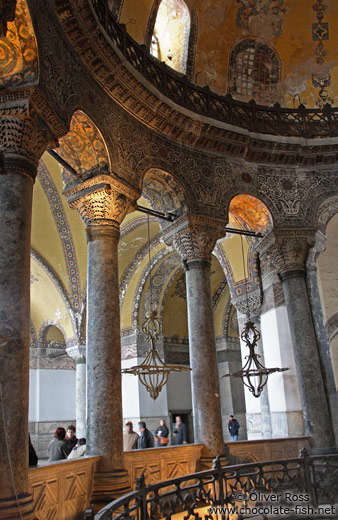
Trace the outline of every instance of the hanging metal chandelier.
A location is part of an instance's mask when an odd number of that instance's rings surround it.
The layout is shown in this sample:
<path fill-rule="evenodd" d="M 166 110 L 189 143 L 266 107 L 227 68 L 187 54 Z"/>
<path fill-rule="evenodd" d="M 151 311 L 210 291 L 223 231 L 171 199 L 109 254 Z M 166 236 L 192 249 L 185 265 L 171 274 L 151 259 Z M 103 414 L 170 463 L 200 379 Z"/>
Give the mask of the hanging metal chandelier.
<path fill-rule="evenodd" d="M 249 349 L 249 355 L 245 358 L 247 361 L 241 370 L 231 374 L 227 374 L 221 377 L 240 377 L 243 383 L 256 398 L 260 396 L 262 391 L 268 380 L 269 375 L 275 372 L 282 372 L 290 369 L 287 368 L 267 368 L 259 361 L 260 355 L 255 352 L 255 349 L 260 338 L 260 333 L 252 321 L 249 319 L 246 323 L 241 334 L 241 338 Z"/>
<path fill-rule="evenodd" d="M 241 235 L 242 257 L 245 280 L 246 301 L 247 311 L 247 320 L 241 334 L 241 339 L 249 349 L 249 354 L 245 358 L 246 362 L 242 368 L 242 369 L 234 373 L 221 376 L 224 377 L 237 377 L 241 378 L 243 383 L 256 398 L 260 397 L 262 391 L 268 380 L 268 376 L 273 373 L 286 371 L 290 368 L 267 368 L 259 361 L 260 355 L 255 350 L 260 339 L 261 335 L 254 323 L 250 318 L 250 314 L 247 290 L 247 277 L 244 259 L 243 239 Z"/>
<path fill-rule="evenodd" d="M 183 365 L 167 365 L 163 362 L 155 345 L 155 341 L 158 340 L 161 333 L 161 325 L 156 310 L 153 309 L 151 268 L 149 214 L 148 215 L 148 248 L 150 271 L 150 310 L 147 312 L 145 320 L 142 325 L 141 330 L 146 337 L 150 344 L 150 347 L 143 362 L 139 365 L 128 368 L 122 370 L 122 374 L 128 374 L 137 375 L 140 381 L 145 387 L 151 398 L 155 400 L 159 395 L 163 387 L 167 382 L 171 372 L 181 372 L 191 370 L 190 367 Z"/>

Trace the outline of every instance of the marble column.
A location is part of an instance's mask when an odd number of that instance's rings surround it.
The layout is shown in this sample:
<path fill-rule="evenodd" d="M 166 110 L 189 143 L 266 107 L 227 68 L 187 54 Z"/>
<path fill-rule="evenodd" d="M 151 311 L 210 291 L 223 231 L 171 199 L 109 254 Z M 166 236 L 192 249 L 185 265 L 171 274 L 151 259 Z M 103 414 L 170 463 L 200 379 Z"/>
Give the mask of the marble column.
<path fill-rule="evenodd" d="M 192 398 L 195 442 L 204 444 L 207 450 L 207 455 L 212 457 L 223 454 L 225 450 L 222 429 L 218 370 L 210 282 L 210 275 L 211 255 L 217 239 L 222 236 L 225 224 L 206 218 L 189 215 L 182 217 L 167 227 L 163 238 L 166 244 L 171 245 L 177 250 L 183 262 L 186 276 L 190 360 L 192 371 Z"/>
<path fill-rule="evenodd" d="M 313 449 L 331 449 L 334 444 L 332 428 L 318 349 L 305 278 L 305 265 L 310 245 L 313 241 L 314 234 L 311 230 L 305 229 L 292 230 L 276 229 L 262 239 L 257 249 L 261 253 L 267 252 L 277 269 L 282 282 L 287 309 L 293 345 L 305 427 L 305 434 L 311 437 Z"/>
<path fill-rule="evenodd" d="M 138 194 L 128 186 L 108 175 L 99 175 L 69 190 L 65 194 L 71 207 L 77 208 L 86 226 L 88 250 L 87 297 L 87 455 L 100 455 L 100 461 L 94 479 L 92 502 L 104 504 L 126 492 L 128 488 L 128 474 L 123 468 L 123 431 L 121 381 L 121 360 L 118 259 L 119 226 L 133 202 L 138 198 Z"/>
<path fill-rule="evenodd" d="M 0 370 L 0 519 L 34 519 L 33 504 L 28 485 L 28 408 L 29 374 L 30 302 L 30 245 L 33 185 L 37 172 L 37 163 L 45 148 L 52 142 L 51 133 L 30 106 L 28 99 L 20 99 L 20 94 L 13 93 L 13 100 L 0 98 L 1 131 L 0 136 L 0 162 L 1 166 L 0 185 Z"/>
<path fill-rule="evenodd" d="M 76 434 L 77 438 L 86 438 L 86 345 L 79 345 L 77 346 L 69 347 L 66 349 L 69 356 L 75 360 L 76 364 Z"/>
<path fill-rule="evenodd" d="M 262 296 L 260 288 L 248 294 L 248 298 L 246 295 L 231 299 L 233 305 L 237 308 L 239 328 L 240 335 L 248 319 L 246 315 L 249 312 L 250 319 L 255 325 L 261 335 L 260 339 L 257 343 L 256 351 L 260 358 L 260 362 L 265 366 L 264 354 L 260 320 L 260 313 L 262 302 Z M 270 409 L 268 387 L 265 386 L 259 398 L 259 403 L 261 419 L 261 434 L 263 438 L 272 438 L 272 429 Z M 246 346 L 245 356 L 248 354 L 248 350 Z"/>
<path fill-rule="evenodd" d="M 338 447 L 338 400 L 333 369 L 329 343 L 325 327 L 317 276 L 317 259 L 321 252 L 325 251 L 326 236 L 318 230 L 315 235 L 315 242 L 309 252 L 306 264 L 306 278 L 316 336 L 318 345 L 322 371 L 324 376 L 324 382 L 329 405 L 329 409 L 331 417 L 336 446 Z"/>

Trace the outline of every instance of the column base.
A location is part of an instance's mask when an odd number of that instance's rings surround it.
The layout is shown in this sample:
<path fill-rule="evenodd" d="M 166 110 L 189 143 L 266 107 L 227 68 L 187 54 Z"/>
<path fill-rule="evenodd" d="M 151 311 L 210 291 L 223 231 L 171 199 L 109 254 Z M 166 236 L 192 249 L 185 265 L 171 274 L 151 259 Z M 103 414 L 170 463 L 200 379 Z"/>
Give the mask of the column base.
<path fill-rule="evenodd" d="M 34 505 L 32 495 L 28 494 L 22 494 L 15 497 L 11 497 L 3 499 L 0 499 L 0 520 L 11 520 L 13 519 L 18 520 L 18 518 L 26 520 L 36 520 L 36 516 L 34 512 Z"/>
<path fill-rule="evenodd" d="M 122 470 L 99 471 L 95 472 L 93 478 L 93 488 L 90 503 L 93 505 L 96 512 L 114 500 L 130 492 L 131 490 L 129 479 L 128 471 L 121 469 Z"/>

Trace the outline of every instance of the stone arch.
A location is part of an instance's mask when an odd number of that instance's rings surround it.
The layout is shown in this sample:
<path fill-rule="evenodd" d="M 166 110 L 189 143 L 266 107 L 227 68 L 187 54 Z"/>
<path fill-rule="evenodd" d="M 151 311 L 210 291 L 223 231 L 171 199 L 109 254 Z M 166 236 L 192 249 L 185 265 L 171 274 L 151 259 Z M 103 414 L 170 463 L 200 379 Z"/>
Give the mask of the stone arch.
<path fill-rule="evenodd" d="M 77 173 L 78 177 L 74 176 L 68 171 L 63 168 L 63 179 L 64 183 L 67 188 L 79 182 L 87 179 L 98 174 L 107 173 L 111 172 L 111 167 L 110 158 L 107 145 L 103 137 L 101 132 L 94 122 L 81 110 L 76 110 L 73 114 L 71 119 L 69 132 L 60 139 L 58 148 L 55 150 L 63 159 L 67 161 L 70 165 Z"/>
<path fill-rule="evenodd" d="M 42 325 L 39 334 L 39 344 L 40 348 L 43 347 L 62 348 L 66 348 L 66 338 L 67 336 L 65 331 L 61 325 L 53 320 L 46 320 Z"/>
<path fill-rule="evenodd" d="M 315 229 L 320 229 L 325 234 L 327 226 L 330 221 L 338 212 L 338 195 L 326 199 L 323 203 L 321 203 L 314 215 L 313 220 L 313 224 Z"/>
<path fill-rule="evenodd" d="M 232 298 L 240 297 L 246 291 L 250 294 L 260 289 L 259 265 L 254 251 L 254 247 L 259 239 L 254 237 L 244 237 L 242 238 L 238 235 L 227 235 L 227 237 L 219 241 L 216 246 L 214 252 L 221 264 L 228 281 L 230 292 Z M 273 221 L 272 216 L 267 206 L 259 199 L 251 195 L 244 194 L 240 194 L 233 197 L 230 202 L 228 207 L 229 219 L 229 227 L 231 227 L 259 232 L 264 234 L 273 228 Z M 244 256 L 244 266 L 243 263 L 243 254 Z"/>
<path fill-rule="evenodd" d="M 146 34 L 146 44 L 150 50 L 151 54 L 171 67 L 179 72 L 185 73 L 187 69 L 187 65 L 189 48 L 191 17 L 190 12 L 184 0 L 156 0 L 153 5 L 149 19 Z"/>
<path fill-rule="evenodd" d="M 6 88 L 37 84 L 38 80 L 38 49 L 34 31 L 28 7 L 26 0 L 17 0 L 15 7 L 15 2 L 11 3 L 15 8 L 15 12 L 9 12 L 4 24 L 2 34 L 0 40 L 0 53 L 1 57 L 0 64 L 0 88 Z M 3 3 L 1 8 L 5 11 Z"/>
<path fill-rule="evenodd" d="M 281 60 L 277 51 L 270 43 L 263 42 L 256 38 L 251 37 L 249 38 L 243 38 L 233 44 L 230 50 L 229 57 L 228 78 L 229 92 L 237 98 L 245 100 L 253 99 L 258 102 L 265 104 L 270 104 L 278 100 L 278 86 L 281 76 Z"/>
<path fill-rule="evenodd" d="M 143 178 L 142 195 L 147 199 L 154 210 L 165 213 L 175 213 L 177 216 L 182 214 L 188 210 L 189 206 L 185 190 L 173 175 L 164 170 L 156 168 L 151 168 L 146 173 Z M 160 223 L 162 228 L 163 223 Z"/>

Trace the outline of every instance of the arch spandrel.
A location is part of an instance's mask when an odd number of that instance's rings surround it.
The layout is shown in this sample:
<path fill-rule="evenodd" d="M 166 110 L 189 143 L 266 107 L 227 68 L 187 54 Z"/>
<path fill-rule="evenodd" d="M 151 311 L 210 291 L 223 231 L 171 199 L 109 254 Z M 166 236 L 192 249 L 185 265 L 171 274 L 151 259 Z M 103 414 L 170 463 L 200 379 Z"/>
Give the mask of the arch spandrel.
<path fill-rule="evenodd" d="M 7 21 L 7 29 L 6 34 L 0 37 L 0 88 L 6 88 L 37 84 L 38 80 L 38 50 L 29 10 L 25 0 L 17 0 L 16 4 L 14 21 Z"/>
<path fill-rule="evenodd" d="M 70 165 L 77 173 L 79 178 L 77 179 L 67 171 L 64 170 L 64 181 L 67 186 L 74 184 L 80 180 L 85 180 L 90 177 L 104 173 L 109 173 L 110 169 L 110 161 L 107 147 L 103 137 L 100 131 L 92 120 L 83 112 L 79 110 L 73 114 L 70 124 L 69 132 L 59 140 L 59 145 L 56 151 L 63 159 L 67 161 Z"/>

